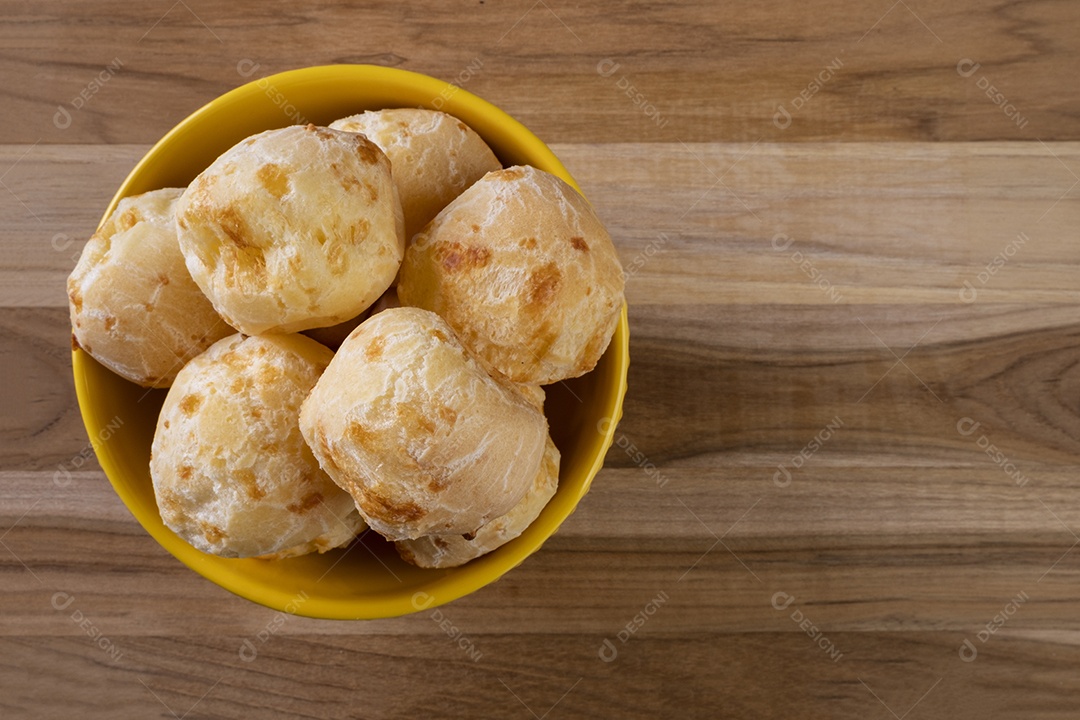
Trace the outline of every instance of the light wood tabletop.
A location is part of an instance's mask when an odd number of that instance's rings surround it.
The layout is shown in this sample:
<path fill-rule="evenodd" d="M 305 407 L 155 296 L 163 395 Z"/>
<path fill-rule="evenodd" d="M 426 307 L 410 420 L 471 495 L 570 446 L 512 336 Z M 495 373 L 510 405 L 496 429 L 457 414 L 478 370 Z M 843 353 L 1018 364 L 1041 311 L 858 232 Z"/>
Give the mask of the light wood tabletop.
<path fill-rule="evenodd" d="M 568 718 L 572 717 L 1061 718 L 1080 716 L 1080 429 L 1080 5 L 1063 0 L 930 2 L 923 0 L 575 3 L 558 0 L 336 3 L 161 1 L 4 3 L 0 60 L 0 388 L 0 718 Z M 65 279 L 117 186 L 153 142 L 202 104 L 254 77 L 329 62 L 401 67 L 451 81 L 505 109 L 538 134 L 563 160 L 610 229 L 628 276 L 631 360 L 625 415 L 603 469 L 575 513 L 541 550 L 497 583 L 434 611 L 382 621 L 338 622 L 284 616 L 230 594 L 181 565 L 144 531 L 118 499 L 89 450 L 73 389 Z M 238 651 L 265 632 L 254 659 Z"/>

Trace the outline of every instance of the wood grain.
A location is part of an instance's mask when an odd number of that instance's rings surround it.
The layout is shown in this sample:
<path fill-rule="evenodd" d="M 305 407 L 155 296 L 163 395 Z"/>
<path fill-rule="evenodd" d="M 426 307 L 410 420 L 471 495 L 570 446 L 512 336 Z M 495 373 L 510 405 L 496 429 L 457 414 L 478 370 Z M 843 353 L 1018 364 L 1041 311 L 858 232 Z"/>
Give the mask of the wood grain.
<path fill-rule="evenodd" d="M 591 199 L 613 235 L 630 278 L 627 295 L 632 305 L 705 303 L 746 304 L 949 303 L 964 307 L 965 281 L 975 286 L 977 303 L 1073 304 L 1080 300 L 1075 277 L 1080 265 L 1080 247 L 1072 238 L 1079 223 L 1080 143 L 1008 143 L 968 144 L 896 143 L 703 144 L 617 144 L 552 146 Z M 10 230 L 12 252 L 0 257 L 0 306 L 63 306 L 65 279 L 118 184 L 147 150 L 144 145 L 0 146 L 0 168 L 7 167 L 10 192 L 0 194 L 0 209 Z M 1025 240 L 1011 250 L 1006 263 L 983 283 L 978 275 L 1024 233 Z M 815 281 L 799 264 L 807 259 L 820 279 Z"/>
<path fill-rule="evenodd" d="M 983 647 L 974 663 L 962 663 L 956 651 L 965 635 L 946 632 L 835 633 L 828 638 L 846 652 L 834 663 L 805 635 L 789 632 L 669 636 L 655 631 L 631 640 L 612 664 L 598 659 L 599 638 L 565 635 L 476 636 L 482 657 L 474 663 L 447 637 L 402 635 L 385 638 L 302 636 L 273 637 L 254 661 L 245 664 L 236 655 L 242 636 L 116 638 L 123 650 L 101 689 L 87 685 L 86 676 L 103 673 L 102 651 L 75 637 L 0 641 L 4 668 L 24 682 L 4 695 L 5 710 L 59 718 L 74 704 L 88 718 L 146 717 L 241 718 L 255 714 L 264 718 L 583 717 L 603 708 L 614 717 L 803 717 L 862 718 L 909 714 L 919 717 L 1022 717 L 1031 710 L 1020 691 L 1063 699 L 1042 706 L 1042 715 L 1066 717 L 1073 709 L 1065 698 L 1077 689 L 1077 676 L 1064 670 L 1080 656 L 1073 635 L 1058 639 L 1052 657 L 1045 654 L 1044 640 L 1004 631 Z M 44 699 L 27 692 L 36 674 L 57 674 L 65 681 Z M 678 681 L 665 681 L 674 665 L 683 668 Z M 421 681 L 434 674 L 438 684 Z"/>
<path fill-rule="evenodd" d="M 1080 96 L 1075 92 L 1080 6 L 1059 0 L 847 3 L 840 0 L 574 4 L 553 0 L 363 3 L 58 2 L 29 5 L 0 2 L 0 367 L 0 717 L 25 718 L 737 717 L 1074 718 L 1080 665 L 1080 429 L 1080 244 Z M 201 104 L 248 80 L 296 66 L 361 61 L 416 70 L 455 82 L 510 111 L 550 144 L 580 183 L 612 233 L 628 275 L 632 357 L 625 417 L 590 494 L 544 548 L 498 582 L 437 611 L 377 622 L 346 623 L 287 617 L 240 599 L 187 570 L 144 532 L 116 497 L 89 449 L 72 387 L 64 280 L 113 192 L 151 143 Z M 659 599 L 635 634 L 625 627 Z"/>
<path fill-rule="evenodd" d="M 721 480 L 715 470 L 665 469 L 669 482 L 662 488 L 638 469 L 605 469 L 585 502 L 542 551 L 499 582 L 441 610 L 456 623 L 474 633 L 512 634 L 523 626 L 536 634 L 614 634 L 661 591 L 669 597 L 654 626 L 681 633 L 787 631 L 789 619 L 770 605 L 775 592 L 789 592 L 820 626 L 839 632 L 894 630 L 977 630 L 1019 592 L 1029 595 L 1022 612 L 1010 621 L 1009 630 L 1080 630 L 1070 604 L 1077 600 L 1080 554 L 1071 549 L 1080 520 L 1071 483 L 1076 467 L 1043 473 L 1038 487 L 1014 488 L 986 467 L 874 470 L 814 466 L 784 489 L 772 483 L 775 465 L 724 466 Z M 8 532 L 0 569 L 8 594 L 0 598 L 0 636 L 69 635 L 69 614 L 50 611 L 51 597 L 59 591 L 75 596 L 83 613 L 126 634 L 184 634 L 197 613 L 201 632 L 220 635 L 256 632 L 274 616 L 193 575 L 146 536 L 117 500 L 100 472 L 84 471 L 57 487 L 39 473 L 5 473 L 7 504 L 0 518 Z M 379 622 L 345 623 L 296 618 L 278 631 L 282 634 L 376 635 L 440 632 L 423 614 Z"/>
<path fill-rule="evenodd" d="M 529 1 L 291 4 L 246 1 L 220 5 L 194 0 L 182 3 L 61 2 L 28 5 L 5 0 L 0 70 L 6 82 L 0 94 L 12 115 L 27 120 L 0 130 L 0 141 L 12 143 L 152 142 L 197 107 L 250 78 L 254 63 L 260 75 L 303 66 L 334 63 L 370 63 L 416 70 L 455 82 L 505 108 L 550 142 L 725 141 L 836 139 L 909 140 L 1080 140 L 1080 99 L 1069 90 L 1080 55 L 1076 6 L 1057 0 L 1017 3 L 1000 0 L 965 0 L 943 6 L 923 0 L 853 4 L 839 0 L 793 3 L 783 0 L 739 0 L 720 7 L 706 0 L 673 3 L 616 5 Z M 1016 110 L 1012 119 L 978 85 L 984 76 Z M 809 85 L 836 60 L 843 64 L 812 94 Z M 793 114 L 791 125 L 781 130 L 772 120 L 782 104 Z M 983 67 L 965 79 L 956 69 L 965 58 Z M 52 124 L 59 106 L 73 114 L 64 130 Z M 606 78 L 597 69 L 608 58 L 621 65 Z M 804 90 L 810 100 L 794 108 Z"/>

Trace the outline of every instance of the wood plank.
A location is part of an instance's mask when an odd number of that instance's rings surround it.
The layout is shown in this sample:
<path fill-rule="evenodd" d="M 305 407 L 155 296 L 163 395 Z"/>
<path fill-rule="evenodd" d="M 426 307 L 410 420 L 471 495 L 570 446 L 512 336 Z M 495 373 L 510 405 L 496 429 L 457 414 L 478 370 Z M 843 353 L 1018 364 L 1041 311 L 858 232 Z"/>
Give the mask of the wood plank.
<path fill-rule="evenodd" d="M 1077 324 L 1071 308 L 1029 309 L 979 304 L 956 307 L 925 306 L 899 312 L 894 306 L 730 306 L 719 320 L 712 306 L 632 307 L 631 389 L 620 431 L 661 468 L 673 464 L 707 467 L 731 457 L 774 464 L 788 461 L 832 422 L 828 448 L 852 464 L 875 465 L 991 461 L 981 444 L 992 442 L 1002 450 L 1015 476 L 1034 480 L 1040 466 L 1074 465 L 1080 445 L 1080 423 L 1071 391 L 1076 381 Z M 8 469 L 54 470 L 71 466 L 87 447 L 71 383 L 66 310 L 29 308 L 0 310 L 0 354 L 12 379 L 3 389 L 7 407 L 23 411 L 6 417 L 0 457 Z M 625 465 L 631 461 L 613 450 L 608 459 Z"/>
<path fill-rule="evenodd" d="M 1080 447 L 1080 423 L 1075 399 L 1077 336 L 1075 315 L 1047 313 L 1043 320 L 1054 326 L 1041 328 L 1032 311 L 997 324 L 1000 315 L 925 306 L 899 308 L 888 306 L 835 306 L 825 311 L 802 306 L 728 307 L 718 319 L 712 306 L 639 307 L 634 315 L 628 408 L 621 429 L 659 466 L 676 462 L 708 466 L 730 453 L 751 457 L 763 451 L 784 452 L 788 460 L 821 433 L 829 447 L 855 464 L 895 463 L 934 464 L 960 457 L 985 458 L 981 437 L 998 445 L 1025 476 L 1036 470 L 1031 464 L 1074 464 Z M 1032 319 L 1029 329 L 1016 326 L 1023 315 Z M 829 423 L 841 423 L 833 432 L 823 432 Z"/>
<path fill-rule="evenodd" d="M 1080 268 L 1080 246 L 1072 240 L 1080 221 L 1080 143 L 903 144 L 685 145 L 678 144 L 558 145 L 553 147 L 582 185 L 614 237 L 629 278 L 628 298 L 631 305 L 678 303 L 767 304 L 925 303 L 1077 303 L 1080 297 L 1075 278 Z M 145 152 L 145 146 L 41 146 L 0 146 L 0 167 L 12 167 L 6 181 L 12 191 L 0 195 L 0 209 L 10 228 L 10 251 L 0 258 L 0 306 L 64 306 L 64 283 L 81 247 L 125 174 Z"/>
<path fill-rule="evenodd" d="M 88 462 L 90 467 L 97 467 L 78 409 L 71 370 L 71 330 L 66 308 L 9 308 L 0 311 L 0 365 L 5 379 L 0 389 L 0 468 L 9 469 L 17 468 L 47 470 L 52 473 L 65 468 L 78 469 Z"/>
<path fill-rule="evenodd" d="M 0 146 L 0 170 L 5 188 L 0 188 L 0 220 L 4 228 L 4 251 L 0 264 L 0 305 L 11 307 L 66 307 L 66 279 L 75 265 L 85 242 L 93 232 L 116 189 L 148 148 L 144 146 L 52 146 L 51 145 Z"/>
<path fill-rule="evenodd" d="M 671 482 L 658 489 L 654 478 L 636 468 L 604 469 L 580 507 L 541 551 L 499 582 L 441 610 L 468 633 L 550 633 L 613 634 L 654 598 L 665 594 L 662 626 L 668 632 L 786 632 L 788 620 L 772 606 L 776 593 L 788 593 L 822 627 L 834 631 L 976 631 L 1021 592 L 1023 609 L 1009 621 L 1010 630 L 1080 630 L 1072 605 L 1079 600 L 1080 552 L 1072 552 L 1080 518 L 1074 467 L 1039 473 L 1039 486 L 1016 488 L 985 464 L 971 468 L 937 469 L 901 467 L 869 470 L 815 465 L 783 489 L 772 482 L 775 466 L 733 466 L 717 469 L 664 469 Z M 75 598 L 81 611 L 115 635 L 183 635 L 196 614 L 203 631 L 230 634 L 255 633 L 275 616 L 196 576 L 154 543 L 128 514 L 99 472 L 81 472 L 60 488 L 45 473 L 5 473 L 6 503 L 0 514 L 5 552 L 1 555 L 0 636 L 71 634 L 69 614 L 48 611 L 58 592 Z M 424 614 L 384 621 L 355 623 L 295 619 L 279 632 L 376 635 L 438 632 Z"/>
<path fill-rule="evenodd" d="M 969 635 L 952 632 L 827 633 L 825 640 L 843 650 L 835 662 L 788 618 L 789 630 L 769 633 L 669 635 L 657 627 L 666 615 L 658 614 L 607 663 L 599 659 L 600 636 L 562 635 L 465 636 L 480 656 L 475 662 L 452 640 L 440 634 L 385 637 L 271 636 L 251 662 L 240 660 L 238 649 L 247 637 L 198 634 L 175 637 L 110 637 L 121 656 L 115 661 L 73 626 L 69 637 L 0 638 L 0 665 L 7 680 L 3 708 L 19 717 L 59 717 L 77 705 L 81 717 L 301 718 L 532 717 L 792 717 L 869 718 L 894 716 L 1073 718 L 1080 654 L 1076 633 L 1062 633 L 1049 642 L 1004 629 L 980 647 L 974 662 L 962 662 L 957 649 Z"/>
<path fill-rule="evenodd" d="M 1045 0 L 1018 5 L 1004 0 L 964 0 L 943 6 L 922 0 L 852 4 L 838 0 L 796 4 L 780 0 L 740 0 L 720 8 L 706 0 L 654 5 L 639 3 L 614 11 L 602 6 L 556 2 L 367 3 L 361 8 L 335 4 L 280 7 L 248 0 L 221 6 L 203 2 L 135 4 L 118 2 L 30 4 L 5 0 L 0 72 L 6 80 L 0 96 L 6 117 L 0 140 L 7 143 L 149 143 L 208 100 L 253 78 L 298 67 L 331 63 L 373 63 L 418 71 L 458 83 L 509 111 L 546 140 L 556 142 L 672 141 L 921 140 L 1080 140 L 1080 98 L 1069 92 L 1080 54 L 1080 39 L 1074 31 L 1080 10 L 1074 3 Z M 966 58 L 983 64 L 967 78 L 956 68 Z M 773 120 L 782 104 L 793 117 L 785 130 Z M 63 130 L 52 122 L 60 106 L 72 115 Z M 605 78 L 597 67 L 608 58 L 621 66 Z M 1003 94 L 1000 103 L 985 93 L 991 84 Z"/>

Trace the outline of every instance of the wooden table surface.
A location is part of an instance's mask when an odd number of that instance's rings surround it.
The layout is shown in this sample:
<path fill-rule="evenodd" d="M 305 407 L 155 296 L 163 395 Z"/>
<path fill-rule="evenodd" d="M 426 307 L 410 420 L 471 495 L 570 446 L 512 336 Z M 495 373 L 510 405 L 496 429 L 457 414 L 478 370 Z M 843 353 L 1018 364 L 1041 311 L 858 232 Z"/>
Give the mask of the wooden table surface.
<path fill-rule="evenodd" d="M 581 717 L 1059 718 L 1080 716 L 1080 242 L 1080 93 L 1080 6 L 1068 0 L 921 0 L 584 3 L 544 0 L 356 4 L 183 0 L 2 3 L 0 70 L 0 388 L 0 718 L 256 718 Z M 448 79 L 505 108 L 553 146 L 608 224 L 628 273 L 632 356 L 626 412 L 604 469 L 577 511 L 543 549 L 498 583 L 430 614 L 352 624 L 285 617 L 238 598 L 192 573 L 157 545 L 127 513 L 88 451 L 71 380 L 64 280 L 115 188 L 152 142 L 201 104 L 250 79 L 289 68 L 328 63 L 376 63 Z M 265 630 L 255 659 L 237 651 Z"/>

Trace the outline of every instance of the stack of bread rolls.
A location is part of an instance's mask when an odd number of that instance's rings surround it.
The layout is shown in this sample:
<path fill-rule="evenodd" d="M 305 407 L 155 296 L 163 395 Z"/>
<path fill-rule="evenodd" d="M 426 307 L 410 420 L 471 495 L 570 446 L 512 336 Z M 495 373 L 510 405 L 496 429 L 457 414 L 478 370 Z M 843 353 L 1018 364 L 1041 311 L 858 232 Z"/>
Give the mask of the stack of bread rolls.
<path fill-rule="evenodd" d="M 278 559 L 345 546 L 367 528 L 396 543 L 401 558 L 426 569 L 459 566 L 516 538 L 534 521 L 557 490 L 560 455 L 548 432 L 542 387 L 592 370 L 611 340 L 623 303 L 623 273 L 610 238 L 588 203 L 563 180 L 529 166 L 502 168 L 491 149 L 461 120 L 429 109 L 368 111 L 324 126 L 294 126 L 252 135 L 222 154 L 185 189 L 167 188 L 124 199 L 89 241 L 67 284 L 74 340 L 102 364 L 138 385 L 169 389 L 157 422 L 149 467 L 163 523 L 201 551 L 225 557 Z"/>

